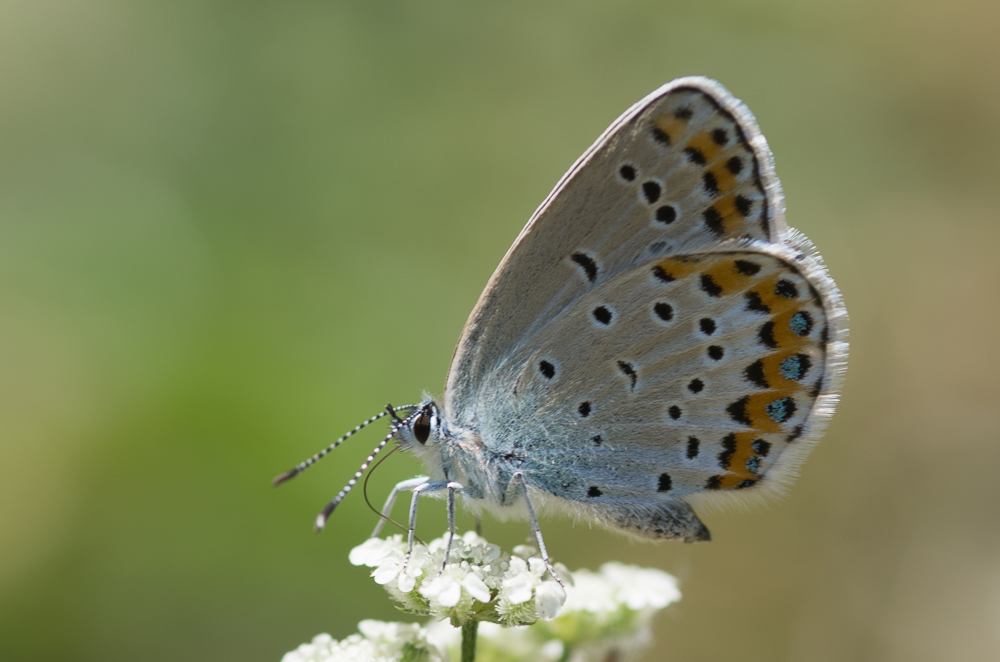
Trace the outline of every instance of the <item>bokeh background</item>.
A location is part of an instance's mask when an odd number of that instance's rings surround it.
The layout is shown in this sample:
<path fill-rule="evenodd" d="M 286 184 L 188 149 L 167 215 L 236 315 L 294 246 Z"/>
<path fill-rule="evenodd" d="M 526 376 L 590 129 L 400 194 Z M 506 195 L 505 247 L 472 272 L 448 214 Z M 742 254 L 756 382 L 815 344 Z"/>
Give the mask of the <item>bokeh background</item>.
<path fill-rule="evenodd" d="M 643 545 L 556 519 L 543 522 L 552 553 L 572 569 L 616 560 L 664 568 L 680 577 L 685 599 L 658 619 L 654 660 L 994 660 L 1000 658 L 1000 357 L 998 353 L 1000 216 L 1000 5 L 990 0 L 801 2 L 443 2 L 6 0 L 0 14 L 0 660 L 271 660 L 323 630 L 343 638 L 365 617 L 406 620 L 347 555 L 376 521 L 358 493 L 346 501 L 323 536 L 311 533 L 313 515 L 344 483 L 378 439 L 380 430 L 346 444 L 314 470 L 276 491 L 269 480 L 384 406 L 440 392 L 454 344 L 484 284 L 530 214 L 573 161 L 621 111 L 665 81 L 695 72 L 717 78 L 752 107 L 773 148 L 788 201 L 788 221 L 816 241 L 843 291 L 852 317 L 852 354 L 841 409 L 787 499 L 756 511 L 706 513 L 715 538 L 709 545 Z M 371 480 L 374 500 L 420 467 L 397 453 Z M 485 534 L 507 546 L 523 540 L 527 527 L 485 520 Z M 424 506 L 420 529 L 431 537 L 444 529 L 443 507 Z"/>

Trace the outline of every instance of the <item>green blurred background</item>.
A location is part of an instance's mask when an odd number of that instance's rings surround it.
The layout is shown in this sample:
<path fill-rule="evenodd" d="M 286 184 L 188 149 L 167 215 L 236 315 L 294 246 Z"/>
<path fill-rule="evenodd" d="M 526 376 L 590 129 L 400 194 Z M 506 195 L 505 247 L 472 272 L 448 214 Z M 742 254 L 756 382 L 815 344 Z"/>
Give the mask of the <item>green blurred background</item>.
<path fill-rule="evenodd" d="M 888 2 L 441 2 L 6 0 L 0 14 L 0 660 L 271 660 L 322 631 L 345 637 L 361 618 L 405 619 L 347 555 L 376 521 L 358 494 L 351 495 L 322 536 L 311 533 L 312 518 L 370 452 L 382 429 L 343 446 L 321 466 L 277 491 L 269 480 L 384 406 L 441 391 L 453 345 L 481 289 L 525 221 L 570 164 L 619 113 L 659 85 L 682 74 L 716 77 L 751 106 L 770 141 L 788 200 L 788 221 L 816 241 L 843 291 L 852 317 L 851 363 L 840 411 L 787 499 L 753 512 L 706 513 L 715 540 L 707 545 L 644 545 L 560 520 L 543 521 L 550 550 L 571 569 L 616 560 L 665 568 L 680 577 L 685 599 L 658 619 L 655 660 L 994 660 L 1000 658 L 999 327 L 1000 7 L 994 0 Z M 393 482 L 420 471 L 414 460 L 396 455 L 373 477 L 371 492 L 380 501 Z M 523 540 L 527 526 L 485 521 L 485 535 L 507 546 Z M 432 502 L 421 511 L 427 537 L 444 530 L 444 509 Z"/>

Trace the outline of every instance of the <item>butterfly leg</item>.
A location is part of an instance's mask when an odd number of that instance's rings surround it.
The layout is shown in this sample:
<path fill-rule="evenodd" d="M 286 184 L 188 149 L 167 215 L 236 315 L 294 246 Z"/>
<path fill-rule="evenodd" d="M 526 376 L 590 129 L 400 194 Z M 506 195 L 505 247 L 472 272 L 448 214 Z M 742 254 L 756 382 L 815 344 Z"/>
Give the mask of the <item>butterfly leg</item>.
<path fill-rule="evenodd" d="M 456 482 L 450 482 L 447 484 L 448 494 L 448 511 L 449 535 L 441 568 L 438 574 L 440 576 L 444 572 L 449 558 L 451 545 L 456 533 L 455 512 L 455 494 L 456 490 L 460 490 L 464 487 Z"/>
<path fill-rule="evenodd" d="M 447 564 L 452 539 L 455 533 L 454 504 L 454 491 L 464 489 L 461 484 L 449 481 L 426 481 L 411 487 L 412 495 L 409 516 L 407 550 L 404 558 L 403 571 L 405 572 L 414 547 L 415 531 L 418 504 L 420 495 L 426 493 L 439 492 L 448 489 L 449 503 L 449 521 L 450 531 L 443 564 Z"/>
<path fill-rule="evenodd" d="M 375 528 L 370 537 L 377 537 L 381 531 L 386 521 L 388 521 L 393 507 L 400 491 L 410 491 L 419 486 L 429 482 L 429 477 L 421 476 L 412 479 L 401 481 L 394 486 L 381 512 L 381 515 Z"/>
<path fill-rule="evenodd" d="M 524 493 L 525 500 L 529 514 L 530 524 L 535 535 L 538 545 L 540 554 L 545 565 L 551 576 L 562 586 L 565 586 L 559 576 L 557 575 L 548 555 L 535 512 L 528 493 L 527 485 L 521 472 L 516 472 L 511 479 L 519 481 Z"/>

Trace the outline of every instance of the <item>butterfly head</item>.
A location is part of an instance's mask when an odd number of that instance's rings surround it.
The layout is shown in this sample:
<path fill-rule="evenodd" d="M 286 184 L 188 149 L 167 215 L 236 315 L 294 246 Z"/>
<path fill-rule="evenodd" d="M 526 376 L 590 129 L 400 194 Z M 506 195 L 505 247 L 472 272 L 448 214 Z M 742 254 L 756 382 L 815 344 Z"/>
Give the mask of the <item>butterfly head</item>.
<path fill-rule="evenodd" d="M 436 446 L 444 440 L 445 435 L 443 422 L 438 405 L 432 399 L 420 404 L 414 413 L 402 420 L 397 420 L 396 433 L 404 449 L 415 452 L 419 455 Z"/>

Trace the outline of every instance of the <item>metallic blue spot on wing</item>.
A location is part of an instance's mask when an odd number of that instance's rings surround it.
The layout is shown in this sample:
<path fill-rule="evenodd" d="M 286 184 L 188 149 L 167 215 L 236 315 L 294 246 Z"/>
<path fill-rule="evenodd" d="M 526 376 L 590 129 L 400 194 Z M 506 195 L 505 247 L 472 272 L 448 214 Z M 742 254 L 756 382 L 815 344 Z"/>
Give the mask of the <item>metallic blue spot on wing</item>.
<path fill-rule="evenodd" d="M 795 401 L 790 397 L 784 397 L 773 401 L 766 406 L 766 412 L 771 419 L 778 423 L 783 423 L 794 415 L 796 408 Z"/>

